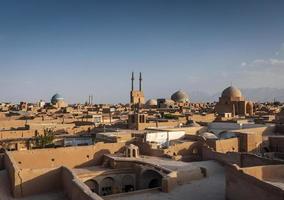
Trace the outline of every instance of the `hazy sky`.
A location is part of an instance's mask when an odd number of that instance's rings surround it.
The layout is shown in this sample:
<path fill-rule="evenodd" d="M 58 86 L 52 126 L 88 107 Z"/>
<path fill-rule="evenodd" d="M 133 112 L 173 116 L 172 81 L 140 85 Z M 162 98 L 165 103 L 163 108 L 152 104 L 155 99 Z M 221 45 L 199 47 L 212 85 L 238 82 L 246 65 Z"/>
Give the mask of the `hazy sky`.
<path fill-rule="evenodd" d="M 138 79 L 139 70 L 143 73 L 144 82 L 143 86 L 146 98 L 161 97 L 168 97 L 179 88 L 188 92 L 199 91 L 214 93 L 220 91 L 232 83 L 241 88 L 271 87 L 284 88 L 284 1 L 268 0 L 263 1 L 235 0 L 197 1 L 135 0 L 91 1 L 31 0 L 6 1 L 0 0 L 0 101 L 17 101 L 21 100 L 34 101 L 41 99 L 48 101 L 53 94 L 58 92 L 63 95 L 68 102 L 84 102 L 90 94 L 94 94 L 94 102 L 129 102 L 130 78 L 131 71 L 135 71 Z"/>

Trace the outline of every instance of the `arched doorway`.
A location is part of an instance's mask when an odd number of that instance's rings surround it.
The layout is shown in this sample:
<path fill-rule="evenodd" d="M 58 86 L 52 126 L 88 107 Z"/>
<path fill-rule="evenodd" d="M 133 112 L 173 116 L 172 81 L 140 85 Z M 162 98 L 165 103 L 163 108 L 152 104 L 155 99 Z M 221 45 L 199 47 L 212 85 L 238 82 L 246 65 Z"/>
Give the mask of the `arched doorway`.
<path fill-rule="evenodd" d="M 155 178 L 151 180 L 148 185 L 148 188 L 154 188 L 162 186 L 161 185 L 160 180 Z"/>
<path fill-rule="evenodd" d="M 140 189 L 154 188 L 161 187 L 162 179 L 162 175 L 156 171 L 152 170 L 147 170 L 143 172 L 141 176 L 141 179 L 140 183 L 141 183 L 140 187 L 141 187 Z"/>
<path fill-rule="evenodd" d="M 96 181 L 92 179 L 88 180 L 84 183 L 91 189 L 92 192 L 98 193 L 99 187 L 97 181 Z"/>
<path fill-rule="evenodd" d="M 135 190 L 135 181 L 133 177 L 134 176 L 129 175 L 125 175 L 122 179 L 122 191 L 125 192 L 130 192 Z"/>
<path fill-rule="evenodd" d="M 107 177 L 103 179 L 100 184 L 101 185 L 101 189 L 100 194 L 103 196 L 109 195 L 113 194 L 113 191 L 115 183 L 114 179 L 110 177 Z"/>

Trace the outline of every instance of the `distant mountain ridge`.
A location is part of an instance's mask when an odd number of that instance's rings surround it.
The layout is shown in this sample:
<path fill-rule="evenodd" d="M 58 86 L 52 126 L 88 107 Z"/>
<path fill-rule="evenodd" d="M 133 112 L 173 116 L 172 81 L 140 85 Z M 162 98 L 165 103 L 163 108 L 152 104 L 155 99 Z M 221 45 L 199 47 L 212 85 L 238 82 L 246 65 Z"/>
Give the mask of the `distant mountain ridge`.
<path fill-rule="evenodd" d="M 247 88 L 241 89 L 242 94 L 246 97 L 247 100 L 250 100 L 256 102 L 270 102 L 277 101 L 284 102 L 284 88 L 280 89 L 278 88 L 272 88 L 264 87 L 262 88 Z M 192 102 L 211 102 L 218 101 L 218 99 L 221 95 L 221 92 L 212 94 L 210 95 L 209 93 L 197 91 L 194 91 L 190 93 L 190 97 Z"/>

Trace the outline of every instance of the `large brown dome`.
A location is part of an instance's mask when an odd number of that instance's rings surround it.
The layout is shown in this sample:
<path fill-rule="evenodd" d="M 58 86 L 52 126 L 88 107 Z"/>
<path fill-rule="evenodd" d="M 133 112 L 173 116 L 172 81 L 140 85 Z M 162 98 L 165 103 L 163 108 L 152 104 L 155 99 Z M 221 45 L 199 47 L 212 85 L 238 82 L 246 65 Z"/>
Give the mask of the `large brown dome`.
<path fill-rule="evenodd" d="M 157 100 L 155 99 L 150 99 L 144 104 L 147 106 L 157 106 Z"/>
<path fill-rule="evenodd" d="M 222 97 L 229 98 L 234 98 L 238 97 L 236 98 L 240 97 L 238 98 L 242 97 L 242 95 L 241 91 L 237 88 L 233 86 L 231 86 L 227 88 L 222 92 Z"/>
<path fill-rule="evenodd" d="M 171 96 L 171 100 L 175 101 L 176 102 L 181 102 L 186 103 L 184 102 L 189 102 L 189 95 L 185 92 L 180 90 L 176 92 Z"/>

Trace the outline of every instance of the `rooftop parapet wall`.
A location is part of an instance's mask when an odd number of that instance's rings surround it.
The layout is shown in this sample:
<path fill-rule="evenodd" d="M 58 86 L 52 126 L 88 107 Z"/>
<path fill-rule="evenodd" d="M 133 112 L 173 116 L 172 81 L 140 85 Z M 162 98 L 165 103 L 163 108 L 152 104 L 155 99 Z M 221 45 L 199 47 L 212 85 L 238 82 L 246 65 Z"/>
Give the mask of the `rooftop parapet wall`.
<path fill-rule="evenodd" d="M 18 198 L 23 197 L 54 191 L 63 190 L 68 199 L 73 200 L 102 200 L 102 198 L 95 194 L 71 172 L 72 171 L 65 167 L 58 167 L 60 168 L 48 169 L 25 169 L 18 171 L 18 177 L 20 178 L 20 182 L 16 184 L 12 192 L 14 197 Z"/>
<path fill-rule="evenodd" d="M 243 172 L 250 175 L 255 177 L 261 180 L 265 180 L 274 179 L 272 180 L 283 179 L 284 177 L 284 165 L 268 165 L 264 166 L 259 166 L 243 168 L 242 169 Z M 278 173 L 275 173 L 276 172 Z"/>
<path fill-rule="evenodd" d="M 14 197 L 24 197 L 37 194 L 48 192 L 61 190 L 63 189 L 68 197 L 72 200 L 102 200 L 99 196 L 91 192 L 89 188 L 81 182 L 79 180 L 70 170 L 65 167 L 58 166 L 54 167 L 44 168 L 22 168 L 18 167 L 20 161 L 15 161 L 12 155 L 15 152 L 7 152 L 5 155 L 5 167 L 8 172 L 9 179 L 11 187 L 11 191 Z M 35 156 L 34 160 L 30 160 L 33 165 L 33 161 L 39 159 Z M 100 147 L 107 147 L 103 145 Z M 64 157 L 68 157 L 71 155 L 67 156 Z"/>
<path fill-rule="evenodd" d="M 239 139 L 237 138 L 228 138 L 230 139 L 222 140 L 217 140 L 213 139 L 206 140 L 206 143 L 217 152 L 223 153 L 230 152 L 238 152 L 239 150 Z"/>
<path fill-rule="evenodd" d="M 36 135 L 36 131 L 34 130 L 16 130 L 14 131 L 0 131 L 0 140 L 9 139 L 28 138 L 30 138 L 35 136 Z M 39 135 L 42 135 L 43 134 L 43 130 L 39 131 L 37 131 Z"/>
<path fill-rule="evenodd" d="M 262 165 L 273 165 L 284 164 L 284 160 L 273 159 L 261 157 L 254 154 L 238 152 L 232 152 L 222 153 L 214 151 L 214 150 L 207 147 L 203 147 L 202 150 L 202 154 L 203 160 L 215 160 L 223 163 L 228 165 L 235 164 L 236 164 L 241 167 L 261 166 Z"/>
<path fill-rule="evenodd" d="M 43 136 L 44 130 L 42 127 L 41 129 L 23 130 L 10 130 L 0 131 L 0 140 L 10 139 L 29 138 L 35 137 L 36 133 Z M 58 129 L 54 129 L 54 132 L 57 134 L 61 133 L 62 134 L 79 135 L 83 133 L 87 133 L 91 132 L 93 127 L 91 126 L 82 126 L 84 127 L 73 128 L 75 127 L 70 127 Z"/>
<path fill-rule="evenodd" d="M 250 133 L 255 134 L 259 134 L 263 136 L 266 136 L 274 134 L 275 130 L 275 126 L 273 125 L 266 126 L 262 125 L 258 125 L 252 124 L 251 127 L 248 127 L 248 125 L 242 127 L 244 128 L 236 130 L 230 130 L 233 132 Z M 260 127 L 254 127 L 253 125 L 258 126 L 262 126 Z"/>
<path fill-rule="evenodd" d="M 24 169 L 28 168 L 30 169 L 53 168 L 57 167 L 64 166 L 72 168 L 81 167 L 86 167 L 101 164 L 102 160 L 104 154 L 112 154 L 116 152 L 122 152 L 126 143 L 96 143 L 95 145 L 89 146 L 72 147 L 60 148 L 40 149 L 27 151 L 20 151 L 10 152 L 10 154 L 14 159 L 19 167 L 19 168 Z"/>
<path fill-rule="evenodd" d="M 245 173 L 246 169 L 237 167 L 238 166 L 227 166 L 226 169 L 226 199 L 231 200 L 255 199 L 262 200 L 283 200 L 284 194 L 283 190 L 258 178 L 261 174 L 259 172 L 255 172 L 253 173 L 255 174 L 251 175 Z"/>
<path fill-rule="evenodd" d="M 14 197 L 22 197 L 40 193 L 52 191 L 56 190 L 60 188 L 60 179 L 57 178 L 60 177 L 60 168 L 56 168 L 34 169 L 22 169 L 18 167 L 18 163 L 14 159 L 10 152 L 6 152 L 5 157 L 5 167 L 8 173 L 10 184 L 10 188 L 12 193 Z"/>
<path fill-rule="evenodd" d="M 21 187 L 20 189 L 21 180 L 18 174 L 19 174 L 20 171 L 16 163 L 16 162 L 10 154 L 10 152 L 6 152 L 4 158 L 5 169 L 6 169 L 8 173 L 9 183 L 11 191 L 12 192 L 14 196 L 21 196 L 22 192 Z"/>
<path fill-rule="evenodd" d="M 18 172 L 18 176 L 20 180 L 20 184 L 19 186 L 21 190 L 21 194 L 22 195 L 18 196 L 18 192 L 14 191 L 14 196 L 17 197 L 24 197 L 36 194 L 44 193 L 48 192 L 57 191 L 61 189 L 61 168 L 59 167 L 57 168 L 35 169 L 22 169 Z"/>

